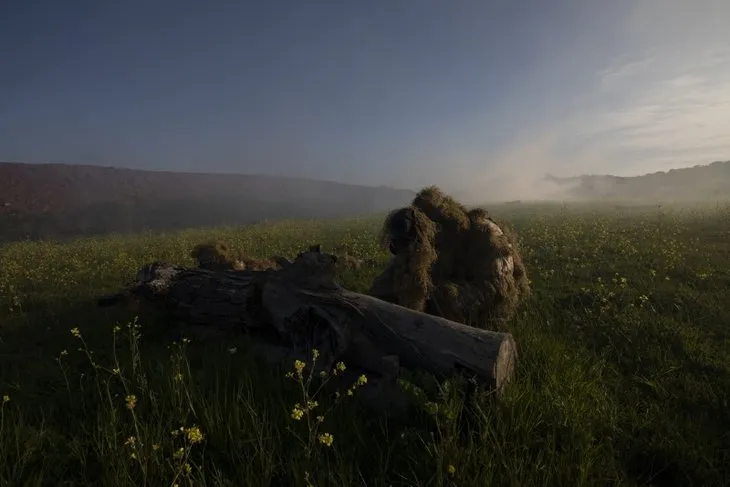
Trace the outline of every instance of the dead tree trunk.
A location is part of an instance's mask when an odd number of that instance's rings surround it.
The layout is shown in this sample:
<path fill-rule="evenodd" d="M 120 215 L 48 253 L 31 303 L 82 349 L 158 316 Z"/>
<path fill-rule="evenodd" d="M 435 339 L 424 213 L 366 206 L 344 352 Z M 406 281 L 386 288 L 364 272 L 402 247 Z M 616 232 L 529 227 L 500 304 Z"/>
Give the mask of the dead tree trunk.
<path fill-rule="evenodd" d="M 334 281 L 334 257 L 325 253 L 307 252 L 299 255 L 295 261 L 277 270 L 216 272 L 195 268 L 183 268 L 159 262 L 145 266 L 138 274 L 137 281 L 124 294 L 139 296 L 163 306 L 178 319 L 189 323 L 222 329 L 238 329 L 247 331 L 252 336 L 274 336 L 274 342 L 269 341 L 269 346 L 278 346 L 283 356 L 288 349 L 303 354 L 316 347 L 320 353 L 322 369 L 329 369 L 338 361 L 343 361 L 351 368 L 394 381 L 401 367 L 429 372 L 443 378 L 457 370 L 470 374 L 489 387 L 500 390 L 513 375 L 517 355 L 515 343 L 510 334 L 486 331 L 409 309 L 368 296 L 343 289 Z M 101 299 L 101 304 L 114 302 L 115 296 Z"/>

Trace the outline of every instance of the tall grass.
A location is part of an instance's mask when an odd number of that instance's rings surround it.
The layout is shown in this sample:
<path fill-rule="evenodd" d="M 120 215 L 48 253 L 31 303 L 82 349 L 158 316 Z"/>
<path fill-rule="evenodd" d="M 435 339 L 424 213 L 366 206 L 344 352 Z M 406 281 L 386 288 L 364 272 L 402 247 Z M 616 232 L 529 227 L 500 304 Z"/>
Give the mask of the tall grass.
<path fill-rule="evenodd" d="M 657 485 L 730 485 L 730 210 L 725 207 L 686 210 L 655 208 L 638 211 L 553 208 L 498 214 L 517 229 L 534 294 L 507 328 L 516 338 L 520 354 L 516 379 L 499 400 L 489 395 L 467 404 L 457 383 L 447 382 L 427 394 L 417 391 L 408 417 L 377 417 L 342 390 L 323 389 L 314 397 L 319 378 L 308 379 L 311 363 L 272 368 L 247 354 L 244 338 L 232 338 L 224 343 L 198 340 L 162 326 L 153 314 L 95 308 L 92 296 L 114 290 L 132 278 L 141 264 L 160 259 L 189 266 L 192 245 L 216 237 L 255 256 L 292 255 L 316 242 L 369 261 L 361 270 L 342 272 L 339 280 L 350 289 L 363 292 L 388 258 L 376 244 L 379 218 L 334 222 L 284 222 L 237 229 L 195 230 L 165 234 L 80 239 L 70 243 L 26 242 L 0 246 L 0 485 L 210 486 L 269 485 Z"/>

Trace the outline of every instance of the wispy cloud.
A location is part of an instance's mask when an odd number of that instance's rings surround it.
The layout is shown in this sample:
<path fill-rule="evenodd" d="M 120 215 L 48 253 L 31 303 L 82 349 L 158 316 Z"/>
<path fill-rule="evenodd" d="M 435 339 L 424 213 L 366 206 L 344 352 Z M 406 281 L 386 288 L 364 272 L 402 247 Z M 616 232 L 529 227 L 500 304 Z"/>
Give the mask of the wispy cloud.
<path fill-rule="evenodd" d="M 599 149 L 604 155 L 604 171 L 627 174 L 660 170 L 692 164 L 708 163 L 717 159 L 730 158 L 730 49 L 687 53 L 690 57 L 684 59 L 681 52 L 673 56 L 651 57 L 621 65 L 612 66 L 598 76 L 596 97 L 611 101 L 604 104 L 604 110 L 580 116 L 573 126 L 580 145 L 590 145 Z"/>

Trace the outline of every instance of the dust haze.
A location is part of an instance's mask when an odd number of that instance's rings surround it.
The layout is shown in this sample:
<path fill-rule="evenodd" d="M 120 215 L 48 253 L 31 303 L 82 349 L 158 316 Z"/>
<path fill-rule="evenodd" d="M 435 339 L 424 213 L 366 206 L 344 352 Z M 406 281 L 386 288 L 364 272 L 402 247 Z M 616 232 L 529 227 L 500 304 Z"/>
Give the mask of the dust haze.
<path fill-rule="evenodd" d="M 448 185 L 461 200 L 468 204 L 476 204 L 519 200 L 528 201 L 562 200 L 571 199 L 570 188 L 561 186 L 546 178 L 547 174 L 564 175 L 571 175 L 570 170 L 573 162 L 556 156 L 556 139 L 553 134 L 543 134 L 531 140 L 520 141 L 513 146 L 489 156 L 484 156 L 484 162 L 480 161 L 473 165 L 478 168 L 463 181 L 448 181 Z"/>
<path fill-rule="evenodd" d="M 600 170 L 609 166 L 598 150 L 590 149 L 577 150 L 568 154 L 553 134 L 545 134 L 526 142 L 521 142 L 506 150 L 485 158 L 482 168 L 464 176 L 452 171 L 441 176 L 445 187 L 463 202 L 472 205 L 521 201 L 529 202 L 550 201 L 570 202 L 611 201 L 622 201 L 639 203 L 706 202 L 724 201 L 730 199 L 730 161 L 706 161 L 686 167 L 672 168 L 665 171 L 645 171 L 627 175 L 615 175 Z"/>

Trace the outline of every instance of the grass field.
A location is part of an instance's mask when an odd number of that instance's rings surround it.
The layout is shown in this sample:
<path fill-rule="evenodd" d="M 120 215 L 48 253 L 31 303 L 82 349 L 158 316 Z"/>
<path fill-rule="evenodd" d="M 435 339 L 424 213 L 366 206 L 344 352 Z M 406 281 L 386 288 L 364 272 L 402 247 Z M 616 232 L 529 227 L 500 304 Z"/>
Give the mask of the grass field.
<path fill-rule="evenodd" d="M 388 258 L 375 244 L 381 219 L 371 218 L 337 222 L 287 222 L 236 229 L 83 239 L 68 243 L 14 243 L 0 249 L 0 486 L 128 486 L 407 485 L 510 486 L 627 485 L 730 485 L 730 206 L 694 209 L 499 206 L 494 212 L 518 231 L 534 294 L 506 329 L 514 335 L 521 355 L 516 378 L 499 401 L 488 397 L 464 409 L 453 387 L 415 406 L 407 420 L 377 417 L 346 395 L 321 422 L 292 418 L 294 404 L 303 400 L 296 382 L 284 376 L 291 366 L 275 371 L 246 355 L 243 343 L 200 344 L 158 327 L 155 317 L 142 314 L 136 322 L 133 310 L 95 308 L 91 298 L 128 282 L 142 264 L 159 259 L 188 265 L 191 246 L 212 236 L 221 238 L 255 256 L 293 255 L 314 242 L 376 263 L 340 276 L 343 286 L 363 292 Z M 316 411 L 326 411 L 334 398 L 321 396 Z M 320 428 L 310 438 L 308 424 Z"/>

